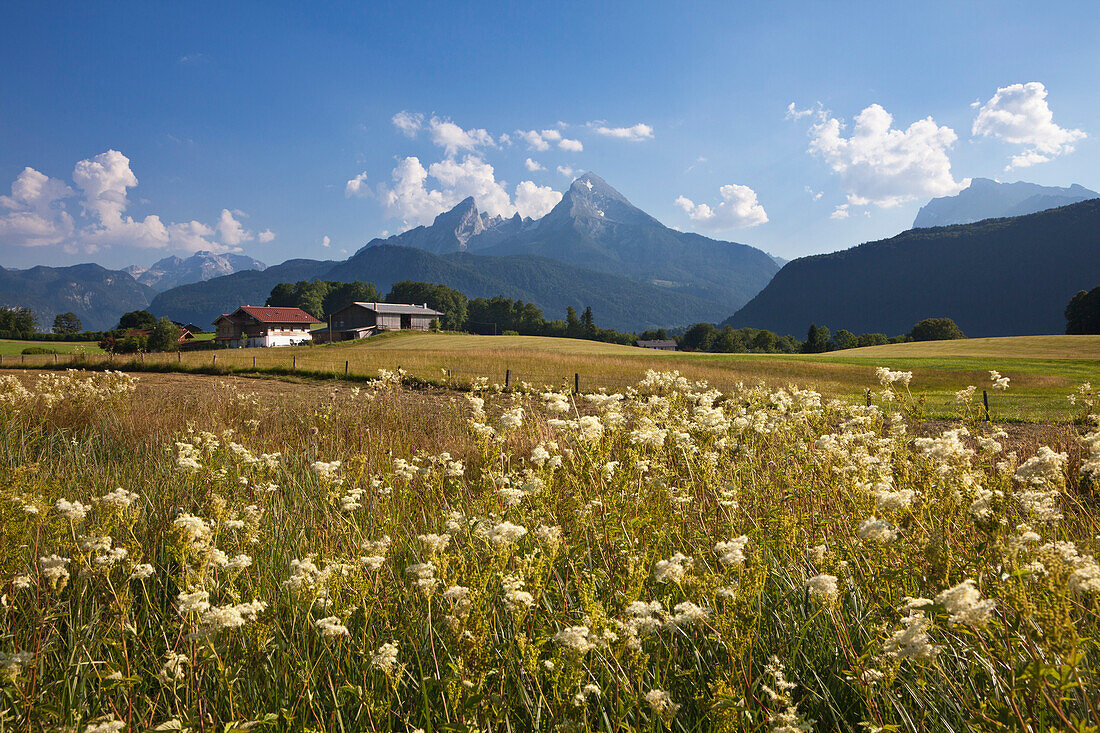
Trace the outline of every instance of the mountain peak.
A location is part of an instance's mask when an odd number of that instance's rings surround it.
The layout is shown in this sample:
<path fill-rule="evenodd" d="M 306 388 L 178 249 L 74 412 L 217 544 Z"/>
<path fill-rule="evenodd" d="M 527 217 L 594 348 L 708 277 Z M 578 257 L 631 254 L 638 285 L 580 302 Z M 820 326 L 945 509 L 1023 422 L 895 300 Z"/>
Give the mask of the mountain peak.
<path fill-rule="evenodd" d="M 1069 187 L 1044 186 L 1022 181 L 1009 183 L 983 178 L 974 178 L 969 186 L 954 196 L 935 198 L 921 208 L 915 219 L 913 227 L 918 228 L 970 223 L 986 219 L 1020 216 L 1100 197 L 1100 194 L 1075 184 Z"/>

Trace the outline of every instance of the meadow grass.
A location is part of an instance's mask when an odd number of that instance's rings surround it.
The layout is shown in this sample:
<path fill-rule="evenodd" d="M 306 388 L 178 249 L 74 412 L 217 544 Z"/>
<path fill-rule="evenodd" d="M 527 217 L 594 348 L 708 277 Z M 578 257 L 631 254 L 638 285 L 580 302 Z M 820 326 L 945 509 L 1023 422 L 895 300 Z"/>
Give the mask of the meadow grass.
<path fill-rule="evenodd" d="M 400 374 L 384 373 L 366 387 L 177 374 L 14 372 L 0 376 L 0 727 L 5 730 L 490 730 L 1092 730 L 1100 709 L 1097 634 L 1100 433 L 1069 425 L 1001 427 L 983 422 L 969 400 L 951 425 L 920 423 L 911 392 L 922 376 L 884 371 L 869 408 L 786 387 L 745 386 L 722 393 L 669 372 L 649 372 L 635 387 L 616 394 L 403 388 Z M 1092 412 L 1092 392 L 1078 392 L 1081 414 Z"/>
<path fill-rule="evenodd" d="M 32 347 L 46 348 L 62 354 L 84 353 L 91 354 L 101 354 L 102 352 L 97 343 L 89 341 L 79 342 L 47 341 L 32 341 L 0 339 L 0 353 L 6 356 L 13 355 L 20 355 L 24 349 Z"/>
<path fill-rule="evenodd" d="M 509 371 L 512 381 L 557 387 L 572 385 L 577 374 L 583 391 L 603 387 L 622 390 L 643 377 L 649 369 L 676 369 L 691 379 L 704 379 L 722 390 L 763 380 L 773 385 L 792 383 L 852 401 L 861 401 L 877 366 L 920 371 L 921 377 L 912 387 L 930 417 L 948 418 L 955 413 L 954 392 L 969 385 L 984 389 L 991 369 L 1011 377 L 1013 390 L 991 396 L 991 411 L 997 419 L 1055 421 L 1071 419 L 1076 413 L 1065 397 L 1078 383 L 1100 380 L 1100 360 L 1088 356 L 1100 350 L 1100 337 L 1051 336 L 972 340 L 984 342 L 978 354 L 972 348 L 967 355 L 943 355 L 941 345 L 903 344 L 876 348 L 875 356 L 860 356 L 864 349 L 813 355 L 715 354 L 664 352 L 583 340 L 519 336 L 481 336 L 465 334 L 390 333 L 360 342 L 275 349 L 240 349 L 112 357 L 87 357 L 83 364 L 135 369 L 172 369 L 228 373 L 256 371 L 282 375 L 293 373 L 318 377 L 375 375 L 378 369 L 404 369 L 410 376 L 440 384 L 468 385 L 479 376 L 503 384 Z M 27 357 L 24 366 L 52 366 L 52 357 Z"/>

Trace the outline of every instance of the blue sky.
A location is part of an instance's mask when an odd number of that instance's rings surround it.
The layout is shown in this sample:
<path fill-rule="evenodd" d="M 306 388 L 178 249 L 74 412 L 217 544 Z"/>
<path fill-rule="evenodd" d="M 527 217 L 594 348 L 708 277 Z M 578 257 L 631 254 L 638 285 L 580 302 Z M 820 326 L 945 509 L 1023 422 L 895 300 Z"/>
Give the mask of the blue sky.
<path fill-rule="evenodd" d="M 7 2 L 0 44 L 0 266 L 96 262 L 115 267 L 206 248 L 244 252 L 272 264 L 291 257 L 342 258 L 374 237 L 425 221 L 470 192 L 493 213 L 540 214 L 583 171 L 595 172 L 668 226 L 755 245 L 786 258 L 829 251 L 902 232 L 928 197 L 953 193 L 975 176 L 1100 189 L 1100 42 L 1100 3 L 955 2 L 630 3 L 317 3 L 288 7 L 270 3 L 90 3 L 68 6 Z"/>

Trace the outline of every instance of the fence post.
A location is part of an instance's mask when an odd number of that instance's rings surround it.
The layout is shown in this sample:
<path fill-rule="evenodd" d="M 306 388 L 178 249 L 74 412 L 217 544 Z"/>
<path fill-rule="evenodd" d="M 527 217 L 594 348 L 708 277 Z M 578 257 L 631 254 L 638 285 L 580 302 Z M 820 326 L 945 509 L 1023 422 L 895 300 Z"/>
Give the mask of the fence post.
<path fill-rule="evenodd" d="M 177 351 L 177 363 L 181 363 L 182 359 L 182 353 L 181 351 Z"/>
<path fill-rule="evenodd" d="M 983 402 L 985 410 L 985 419 L 988 423 L 990 421 L 989 408 L 988 394 L 986 390 L 983 390 Z"/>
<path fill-rule="evenodd" d="M 53 356 L 53 360 L 55 364 L 58 362 L 58 354 L 55 352 Z"/>
<path fill-rule="evenodd" d="M 506 369 L 505 387 L 506 389 L 510 388 L 511 376 L 510 369 Z"/>
<path fill-rule="evenodd" d="M 872 406 L 872 390 L 869 388 L 865 389 L 866 405 L 868 407 Z"/>
<path fill-rule="evenodd" d="M 574 378 L 574 394 L 580 394 L 580 388 L 579 373 L 575 373 Z"/>
<path fill-rule="evenodd" d="M 20 360 L 21 364 L 24 363 L 25 363 L 25 355 L 21 354 L 21 358 Z"/>
<path fill-rule="evenodd" d="M 216 357 L 217 357 L 216 353 L 212 355 L 212 365 L 216 366 Z"/>
<path fill-rule="evenodd" d="M 349 360 L 345 360 L 345 377 L 347 377 L 349 373 Z"/>
<path fill-rule="evenodd" d="M 252 359 L 252 368 L 255 369 L 256 367 L 256 356 L 254 355 Z"/>
<path fill-rule="evenodd" d="M 292 370 L 296 370 L 296 355 L 292 355 Z"/>

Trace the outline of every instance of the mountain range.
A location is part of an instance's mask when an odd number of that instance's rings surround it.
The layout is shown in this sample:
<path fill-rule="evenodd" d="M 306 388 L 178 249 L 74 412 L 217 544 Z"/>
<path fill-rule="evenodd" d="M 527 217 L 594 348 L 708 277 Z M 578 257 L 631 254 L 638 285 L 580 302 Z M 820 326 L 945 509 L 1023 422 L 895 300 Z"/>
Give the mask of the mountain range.
<path fill-rule="evenodd" d="M 408 279 L 434 282 L 454 287 L 472 297 L 503 296 L 535 303 L 550 318 L 563 318 L 567 307 L 592 308 L 601 326 L 631 331 L 717 320 L 744 304 L 763 287 L 780 267 L 771 256 L 756 248 L 672 230 L 636 207 L 599 177 L 590 173 L 577 179 L 550 213 L 538 220 L 487 216 L 470 197 L 436 217 L 432 225 L 417 227 L 386 239 L 373 239 L 343 263 L 294 260 L 261 272 L 245 272 L 182 286 L 159 294 L 151 303 L 152 312 L 183 321 L 207 322 L 242 303 L 262 304 L 273 286 L 281 282 L 316 279 L 372 282 L 385 292 L 394 282 Z"/>
<path fill-rule="evenodd" d="M 975 178 L 968 187 L 955 196 L 935 198 L 919 210 L 912 227 L 919 228 L 971 223 L 986 219 L 1020 216 L 1100 197 L 1100 193 L 1085 188 L 1077 184 L 1066 187 L 1043 186 L 1025 182 L 1005 183 L 983 178 Z"/>
<path fill-rule="evenodd" d="M 139 282 L 159 292 L 190 283 L 202 281 L 247 270 L 265 270 L 267 265 L 249 256 L 231 253 L 221 254 L 203 250 L 199 251 L 187 258 L 171 256 L 162 259 L 147 268 L 135 264 L 123 269 Z"/>
<path fill-rule="evenodd" d="M 907 333 L 916 322 L 929 317 L 951 317 L 968 337 L 1064 333 L 1064 309 L 1074 293 L 1100 284 L 1100 198 L 1079 203 L 1018 217 L 984 220 L 976 223 L 910 230 L 888 239 L 867 243 L 842 252 L 800 258 L 788 263 L 758 295 L 725 322 L 735 327 L 749 326 L 802 337 L 812 323 L 855 333 L 878 332 L 893 335 Z"/>
<path fill-rule="evenodd" d="M 115 328 L 122 313 L 146 308 L 153 293 L 150 288 L 138 282 L 126 272 L 108 270 L 96 264 L 89 263 L 66 267 L 38 266 L 24 270 L 0 268 L 0 306 L 13 307 L 19 306 L 31 308 L 37 314 L 39 330 L 49 330 L 58 313 L 73 312 L 81 319 L 83 329 L 97 331 Z"/>

